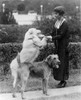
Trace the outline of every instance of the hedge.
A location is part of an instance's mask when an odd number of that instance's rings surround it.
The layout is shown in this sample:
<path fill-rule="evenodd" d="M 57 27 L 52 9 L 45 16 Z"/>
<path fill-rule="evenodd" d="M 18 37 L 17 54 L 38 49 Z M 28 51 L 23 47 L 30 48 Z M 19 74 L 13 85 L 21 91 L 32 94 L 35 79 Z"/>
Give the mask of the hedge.
<path fill-rule="evenodd" d="M 16 57 L 17 53 L 21 51 L 22 47 L 22 43 L 2 43 L 4 44 L 0 44 L 0 62 L 3 62 L 10 63 L 12 60 L 13 59 Z M 50 44 L 50 43 L 43 49 L 42 49 L 40 54 L 38 58 L 37 57 L 37 61 L 43 60 L 43 58 L 44 58 L 48 55 L 52 53 L 53 53 L 54 47 L 53 43 Z"/>
<path fill-rule="evenodd" d="M 4 44 L 0 44 L 0 74 L 5 74 L 6 75 L 10 70 L 10 69 L 9 65 L 11 61 L 15 58 L 17 54 L 22 48 L 22 44 L 20 43 L 21 44 L 15 43 L 2 43 Z"/>
<path fill-rule="evenodd" d="M 18 25 L 0 25 L 0 29 L 3 31 L 0 31 L 0 43 L 12 43 L 16 42 L 19 43 L 23 41 L 24 37 L 24 36 L 26 32 L 29 28 L 33 27 L 35 26 L 31 26 L 25 25 L 24 26 Z M 6 31 L 7 34 L 5 34 Z"/>
<path fill-rule="evenodd" d="M 5 65 L 3 67 L 5 68 L 1 68 L 0 66 L 0 70 L 3 69 L 4 69 L 4 73 L 9 69 L 9 65 L 12 60 L 16 57 L 17 53 L 21 51 L 22 47 L 22 44 L 20 43 L 2 43 L 4 44 L 0 44 L 0 65 Z M 69 62 L 70 68 L 74 68 L 72 69 L 76 68 L 80 68 L 81 62 L 81 43 L 70 43 L 69 47 L 68 51 L 69 49 L 69 58 L 70 62 L 69 60 L 70 64 Z M 54 48 L 54 44 L 53 43 L 49 43 L 45 48 L 41 50 L 40 54 L 36 60 L 37 61 L 41 61 L 45 58 L 50 54 L 53 54 Z"/>
<path fill-rule="evenodd" d="M 78 43 L 70 43 L 69 48 L 69 59 L 70 63 L 69 63 L 71 68 L 77 69 L 75 68 L 80 68 L 81 64 L 81 42 L 76 42 Z"/>
<path fill-rule="evenodd" d="M 15 42 L 20 43 L 21 42 L 22 44 L 23 39 L 25 34 L 29 28 L 33 27 L 37 28 L 41 30 L 43 34 L 47 35 L 51 35 L 49 34 L 52 33 L 54 29 L 54 25 L 55 21 L 54 19 L 43 18 L 45 19 L 43 21 L 39 21 L 35 22 L 33 25 L 22 25 L 24 26 L 20 25 L 0 25 L 0 29 L 5 30 L 3 31 L 7 32 L 7 34 L 3 34 L 5 33 L 0 31 L 0 43 L 11 43 L 9 42 L 14 43 Z M 81 35 L 80 32 L 81 34 L 81 29 L 80 25 L 77 25 L 81 23 L 76 24 L 76 21 L 73 19 L 69 21 L 68 19 L 69 28 L 70 40 L 72 42 L 74 42 L 81 41 Z"/>
<path fill-rule="evenodd" d="M 0 62 L 8 62 L 8 63 L 12 61 L 12 60 L 17 54 L 21 49 L 22 48 L 21 43 L 17 44 L 19 43 L 3 43 L 1 44 L 0 45 Z"/>

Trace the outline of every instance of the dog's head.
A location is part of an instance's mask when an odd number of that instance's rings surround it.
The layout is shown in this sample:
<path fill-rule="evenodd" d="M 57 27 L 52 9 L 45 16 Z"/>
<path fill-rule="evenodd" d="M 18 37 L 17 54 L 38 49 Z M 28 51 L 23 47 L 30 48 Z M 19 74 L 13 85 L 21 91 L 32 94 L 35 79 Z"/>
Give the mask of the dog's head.
<path fill-rule="evenodd" d="M 60 61 L 58 55 L 57 54 L 54 54 L 50 55 L 47 57 L 45 61 L 52 67 L 50 68 L 59 68 Z"/>

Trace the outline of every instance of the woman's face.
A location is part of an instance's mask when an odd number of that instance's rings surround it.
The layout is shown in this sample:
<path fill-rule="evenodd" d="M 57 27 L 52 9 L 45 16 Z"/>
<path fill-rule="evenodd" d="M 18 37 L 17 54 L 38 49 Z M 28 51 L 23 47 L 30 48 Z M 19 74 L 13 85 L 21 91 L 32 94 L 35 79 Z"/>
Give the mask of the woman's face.
<path fill-rule="evenodd" d="M 59 13 L 54 12 L 53 14 L 53 18 L 60 20 L 61 16 L 60 17 Z"/>

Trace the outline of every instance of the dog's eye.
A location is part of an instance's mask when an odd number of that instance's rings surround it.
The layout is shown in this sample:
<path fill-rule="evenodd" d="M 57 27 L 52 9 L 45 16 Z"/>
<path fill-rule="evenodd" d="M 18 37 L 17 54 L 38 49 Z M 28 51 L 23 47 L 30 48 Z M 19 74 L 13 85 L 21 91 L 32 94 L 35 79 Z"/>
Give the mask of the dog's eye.
<path fill-rule="evenodd" d="M 56 58 L 53 59 L 56 60 Z"/>

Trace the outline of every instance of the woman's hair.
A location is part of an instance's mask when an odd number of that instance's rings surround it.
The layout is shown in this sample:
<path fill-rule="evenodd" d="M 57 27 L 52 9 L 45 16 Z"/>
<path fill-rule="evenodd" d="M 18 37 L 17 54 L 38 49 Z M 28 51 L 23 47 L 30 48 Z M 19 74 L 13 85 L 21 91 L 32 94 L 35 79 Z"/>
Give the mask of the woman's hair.
<path fill-rule="evenodd" d="M 65 10 L 63 6 L 58 6 L 54 8 L 54 12 L 55 12 L 62 16 L 65 14 Z"/>

